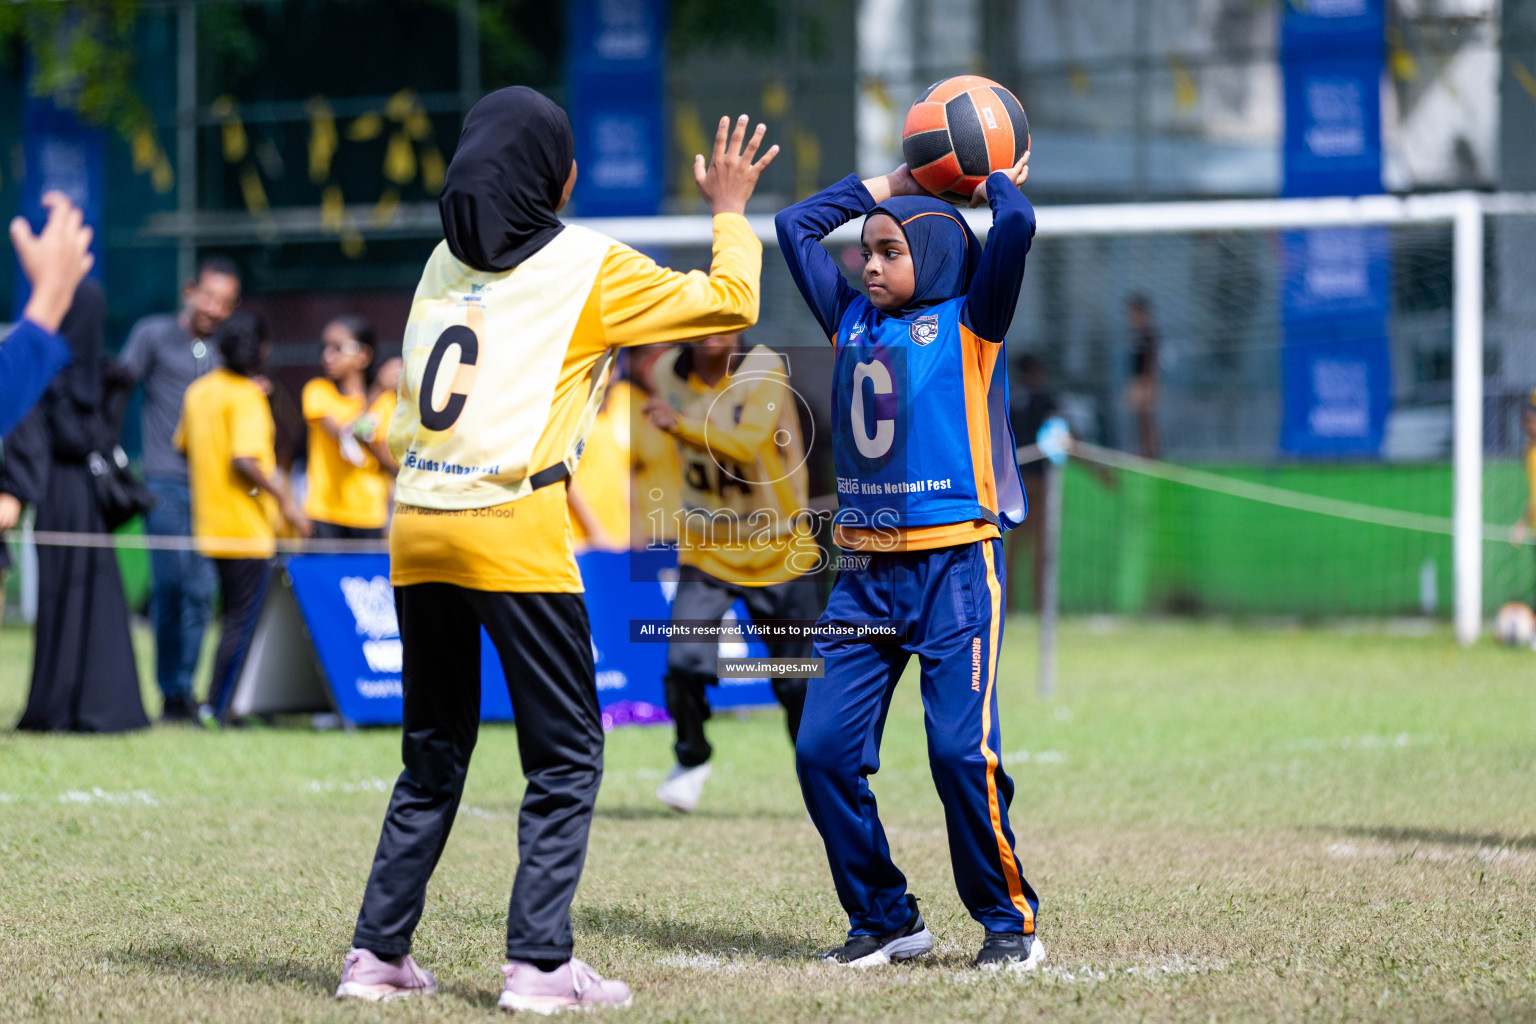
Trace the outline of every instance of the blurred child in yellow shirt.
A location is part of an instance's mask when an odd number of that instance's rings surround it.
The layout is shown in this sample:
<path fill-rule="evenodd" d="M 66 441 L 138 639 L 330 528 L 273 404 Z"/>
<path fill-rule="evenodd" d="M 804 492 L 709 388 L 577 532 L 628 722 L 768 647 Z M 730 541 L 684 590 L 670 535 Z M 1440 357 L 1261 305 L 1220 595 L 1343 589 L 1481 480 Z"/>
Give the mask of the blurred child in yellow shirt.
<path fill-rule="evenodd" d="M 200 552 L 213 560 L 221 586 L 221 632 L 207 702 L 199 711 L 206 725 L 224 721 L 262 607 L 276 549 L 276 520 L 279 513 L 302 536 L 309 535 L 311 525 L 282 486 L 276 470 L 275 428 L 266 392 L 254 378 L 261 372 L 268 349 L 265 323 L 247 313 L 235 313 L 218 329 L 211 340 L 220 348 L 225 363 L 188 386 L 173 444 L 186 453 L 189 473 L 192 528 Z"/>
<path fill-rule="evenodd" d="M 375 333 L 362 317 L 344 316 L 330 322 L 323 331 L 322 366 L 324 375 L 307 382 L 302 393 L 302 411 L 309 430 L 308 455 L 308 492 L 304 510 L 313 523 L 316 536 L 327 539 L 365 539 L 382 537 L 387 520 L 392 481 L 397 469 L 384 440 L 395 403 L 395 388 L 373 390 L 372 369 L 376 354 Z"/>
<path fill-rule="evenodd" d="M 657 393 L 653 367 L 673 348 L 669 345 L 650 345 L 628 350 L 628 377 L 632 383 L 634 400 L 638 402 L 631 417 L 631 469 L 632 485 L 631 548 L 642 549 L 676 543 L 681 501 L 679 487 L 681 470 L 677 446 L 670 435 L 656 427 L 640 410 Z"/>
<path fill-rule="evenodd" d="M 581 461 L 568 486 L 567 499 L 574 543 L 578 552 L 588 550 L 622 551 L 629 549 L 631 534 L 631 492 L 630 469 L 631 447 L 631 398 L 634 388 L 628 381 L 618 380 L 608 387 L 583 449 Z"/>

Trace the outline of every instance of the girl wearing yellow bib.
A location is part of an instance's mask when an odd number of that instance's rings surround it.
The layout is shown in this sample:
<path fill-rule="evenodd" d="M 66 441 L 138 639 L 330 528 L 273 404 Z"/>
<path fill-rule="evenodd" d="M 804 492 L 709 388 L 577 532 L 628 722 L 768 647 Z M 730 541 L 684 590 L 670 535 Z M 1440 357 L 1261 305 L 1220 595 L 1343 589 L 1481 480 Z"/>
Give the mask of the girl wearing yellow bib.
<path fill-rule="evenodd" d="M 362 539 L 382 537 L 396 465 L 383 438 L 395 403 L 393 389 L 370 399 L 376 347 L 373 328 L 362 317 L 348 316 L 334 319 L 323 331 L 322 366 L 325 376 L 308 381 L 302 392 L 303 413 L 309 429 L 308 454 L 308 491 L 304 509 L 314 526 L 316 536 L 327 539 Z"/>
<path fill-rule="evenodd" d="M 436 983 L 407 956 L 428 883 L 454 819 L 479 724 L 481 627 L 485 627 L 506 671 L 527 787 L 518 823 L 519 861 L 509 908 L 502 1008 L 541 1010 L 628 1003 L 630 991 L 574 959 L 569 907 L 583 868 L 592 811 L 601 775 L 603 741 L 588 621 L 567 512 L 567 483 L 599 405 L 609 364 L 617 346 L 691 339 L 746 329 L 758 315 L 761 248 L 742 211 L 775 147 L 754 163 L 764 128 L 747 141 L 744 115 L 731 135 L 722 119 L 711 163 L 696 159 L 695 177 L 715 216 L 712 272 L 677 274 L 617 241 L 558 220 L 575 182 L 574 139 L 564 111 L 531 89 L 516 87 L 490 94 L 470 110 L 439 200 L 447 240 L 432 253 L 415 294 L 403 345 L 404 368 L 388 443 L 400 466 L 389 549 L 403 651 L 403 770 L 393 791 L 338 995 L 377 999 L 432 992 Z"/>

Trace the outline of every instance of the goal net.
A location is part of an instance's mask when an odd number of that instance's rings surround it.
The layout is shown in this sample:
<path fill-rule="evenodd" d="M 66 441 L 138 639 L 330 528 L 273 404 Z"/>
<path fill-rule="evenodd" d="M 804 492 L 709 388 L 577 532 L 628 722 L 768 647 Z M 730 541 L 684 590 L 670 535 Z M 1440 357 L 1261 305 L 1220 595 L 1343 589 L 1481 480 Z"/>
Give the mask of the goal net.
<path fill-rule="evenodd" d="M 1441 197 L 1422 203 L 1323 203 L 1223 204 L 1122 210 L 1123 231 L 1102 223 L 1098 210 L 1064 217 L 1036 246 L 1011 342 L 1039 358 L 1075 435 L 1092 443 L 1065 473 L 1059 591 L 1064 612 L 1176 612 L 1311 616 L 1452 614 L 1462 579 L 1462 633 L 1507 600 L 1531 601 L 1536 591 L 1536 557 L 1508 541 L 1528 498 L 1522 414 L 1536 379 L 1536 216 L 1514 203 L 1465 199 L 1484 238 L 1474 249 L 1480 288 L 1459 264 L 1455 199 Z M 1477 551 L 1475 566 L 1456 553 L 1458 435 L 1482 506 L 1463 525 Z M 1458 269 L 1480 317 L 1460 310 L 1475 379 L 1457 409 Z"/>
<path fill-rule="evenodd" d="M 1525 197 L 1463 195 L 1042 207 L 1009 343 L 1014 427 L 1023 446 L 1045 411 L 1059 412 L 1081 443 L 1063 474 L 1058 603 L 1065 613 L 1284 615 L 1301 617 L 1451 615 L 1464 642 L 1502 602 L 1536 598 L 1536 553 L 1509 540 L 1529 498 L 1522 412 L 1536 383 L 1536 203 Z M 813 497 L 832 494 L 826 415 L 831 354 L 778 258 L 770 218 L 753 220 L 765 244 L 763 310 L 751 339 L 786 353 L 807 422 Z M 701 217 L 598 224 L 684 267 L 708 265 L 708 222 Z M 1034 528 L 1010 536 L 1010 598 L 1016 611 L 1032 608 Z M 856 281 L 858 260 L 856 223 L 828 238 L 828 249 Z M 1028 476 L 1038 524 L 1045 508 L 1037 465 Z M 983 211 L 968 215 L 980 234 L 988 221 Z"/>

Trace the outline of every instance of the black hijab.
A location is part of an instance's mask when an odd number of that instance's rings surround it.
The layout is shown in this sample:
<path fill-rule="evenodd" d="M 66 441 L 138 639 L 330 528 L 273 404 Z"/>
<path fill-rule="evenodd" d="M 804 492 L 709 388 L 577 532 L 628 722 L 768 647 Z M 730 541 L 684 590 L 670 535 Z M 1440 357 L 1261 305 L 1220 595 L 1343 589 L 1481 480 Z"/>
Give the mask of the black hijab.
<path fill-rule="evenodd" d="M 492 92 L 477 102 L 467 115 L 456 152 L 449 165 L 438 204 L 447 243 L 455 258 L 480 271 L 495 272 L 513 269 L 548 243 L 564 227 L 555 213 L 574 160 L 574 137 L 566 113 L 556 104 L 531 88 L 516 86 Z"/>
<path fill-rule="evenodd" d="M 887 315 L 902 319 L 910 318 L 929 306 L 966 294 L 980 259 L 982 248 L 967 224 L 950 203 L 931 197 L 895 196 L 876 206 L 867 216 L 883 213 L 895 220 L 906 236 L 914 269 L 914 293 L 903 308 Z"/>
<path fill-rule="evenodd" d="M 70 346 L 73 360 L 54 380 L 50 387 L 52 400 L 47 405 L 54 453 L 58 457 L 72 460 L 85 457 L 101 442 L 100 406 L 103 395 L 102 372 L 102 350 L 106 309 L 104 291 L 97 281 L 87 277 L 80 284 L 59 329 L 59 336 Z"/>

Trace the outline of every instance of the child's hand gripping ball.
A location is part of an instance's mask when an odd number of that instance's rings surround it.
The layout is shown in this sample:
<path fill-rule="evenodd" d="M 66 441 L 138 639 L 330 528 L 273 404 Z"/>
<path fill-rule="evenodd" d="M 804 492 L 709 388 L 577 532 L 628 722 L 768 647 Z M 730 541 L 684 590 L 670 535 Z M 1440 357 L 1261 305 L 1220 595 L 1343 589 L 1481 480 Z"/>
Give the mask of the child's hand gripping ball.
<path fill-rule="evenodd" d="M 1014 167 L 1031 147 L 1027 117 L 1017 98 L 1000 84 L 981 76 L 963 75 L 941 80 L 923 93 L 907 113 L 902 132 L 903 153 L 912 177 L 930 193 L 952 202 L 965 202 L 990 173 Z"/>

